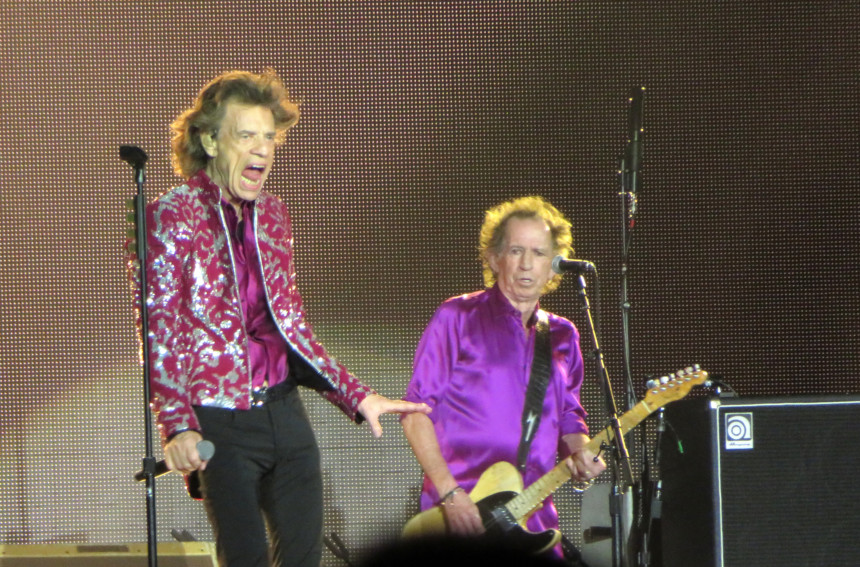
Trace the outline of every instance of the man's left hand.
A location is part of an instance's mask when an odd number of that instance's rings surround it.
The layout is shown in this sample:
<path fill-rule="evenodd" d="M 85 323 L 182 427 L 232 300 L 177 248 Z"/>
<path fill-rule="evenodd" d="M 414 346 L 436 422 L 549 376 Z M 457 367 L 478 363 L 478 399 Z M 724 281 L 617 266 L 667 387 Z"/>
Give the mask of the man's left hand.
<path fill-rule="evenodd" d="M 430 413 L 431 409 L 428 405 L 423 403 L 418 404 L 402 400 L 393 400 L 377 394 L 372 394 L 364 398 L 359 404 L 357 409 L 368 422 L 374 436 L 378 438 L 382 435 L 382 427 L 379 420 L 379 416 L 386 413 L 398 413 L 400 414 L 416 412 L 426 414 Z"/>
<path fill-rule="evenodd" d="M 574 480 L 582 482 L 587 482 L 592 480 L 600 474 L 606 468 L 606 464 L 601 457 L 595 456 L 592 452 L 585 450 L 580 450 L 568 457 L 566 463 Z"/>

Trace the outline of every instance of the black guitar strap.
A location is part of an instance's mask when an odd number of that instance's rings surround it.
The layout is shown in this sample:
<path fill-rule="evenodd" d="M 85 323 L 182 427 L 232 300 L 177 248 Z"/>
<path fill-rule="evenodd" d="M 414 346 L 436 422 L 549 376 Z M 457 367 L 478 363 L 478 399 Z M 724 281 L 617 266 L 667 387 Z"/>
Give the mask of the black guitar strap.
<path fill-rule="evenodd" d="M 542 310 L 536 310 L 536 330 L 533 359 L 529 382 L 527 389 L 522 417 L 522 432 L 518 452 L 518 468 L 524 473 L 530 447 L 540 422 L 546 390 L 549 382 L 551 351 L 548 315 Z"/>

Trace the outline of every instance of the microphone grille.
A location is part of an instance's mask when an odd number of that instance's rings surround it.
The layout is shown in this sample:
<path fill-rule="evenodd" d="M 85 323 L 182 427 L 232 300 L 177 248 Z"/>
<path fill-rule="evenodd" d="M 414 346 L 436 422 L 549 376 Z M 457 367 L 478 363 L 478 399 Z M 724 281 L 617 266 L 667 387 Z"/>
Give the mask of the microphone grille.
<path fill-rule="evenodd" d="M 201 440 L 197 445 L 198 454 L 202 460 L 209 460 L 213 457 L 215 452 L 215 448 L 214 444 L 210 441 L 206 440 Z"/>

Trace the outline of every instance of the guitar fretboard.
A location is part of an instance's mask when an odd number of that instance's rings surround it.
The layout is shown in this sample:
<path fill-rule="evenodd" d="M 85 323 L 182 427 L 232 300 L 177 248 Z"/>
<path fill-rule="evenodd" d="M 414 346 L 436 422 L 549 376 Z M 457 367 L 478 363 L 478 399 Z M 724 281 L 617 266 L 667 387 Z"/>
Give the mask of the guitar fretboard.
<path fill-rule="evenodd" d="M 521 493 L 509 501 L 505 506 L 518 522 L 541 505 L 541 503 L 572 477 L 564 461 L 562 461 Z M 620 433 L 625 434 L 636 426 L 646 418 L 657 408 L 650 407 L 644 399 L 619 419 Z M 610 444 L 613 438 L 612 428 L 608 427 L 594 436 L 584 447 L 596 455 L 603 443 Z"/>

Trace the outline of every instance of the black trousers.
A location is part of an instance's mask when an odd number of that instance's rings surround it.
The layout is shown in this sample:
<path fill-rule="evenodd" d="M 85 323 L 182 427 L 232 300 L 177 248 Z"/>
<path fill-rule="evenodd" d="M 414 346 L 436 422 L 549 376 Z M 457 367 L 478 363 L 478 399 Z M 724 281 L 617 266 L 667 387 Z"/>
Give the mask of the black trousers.
<path fill-rule="evenodd" d="M 305 410 L 297 391 L 293 390 L 287 397 L 249 410 L 232 410 L 197 406 L 195 410 L 205 438 L 213 442 L 216 448 L 214 456 L 199 476 L 207 514 L 214 531 L 220 567 L 265 567 L 271 564 L 280 567 L 318 567 L 321 561 L 322 505 L 322 486 L 319 450 Z"/>

